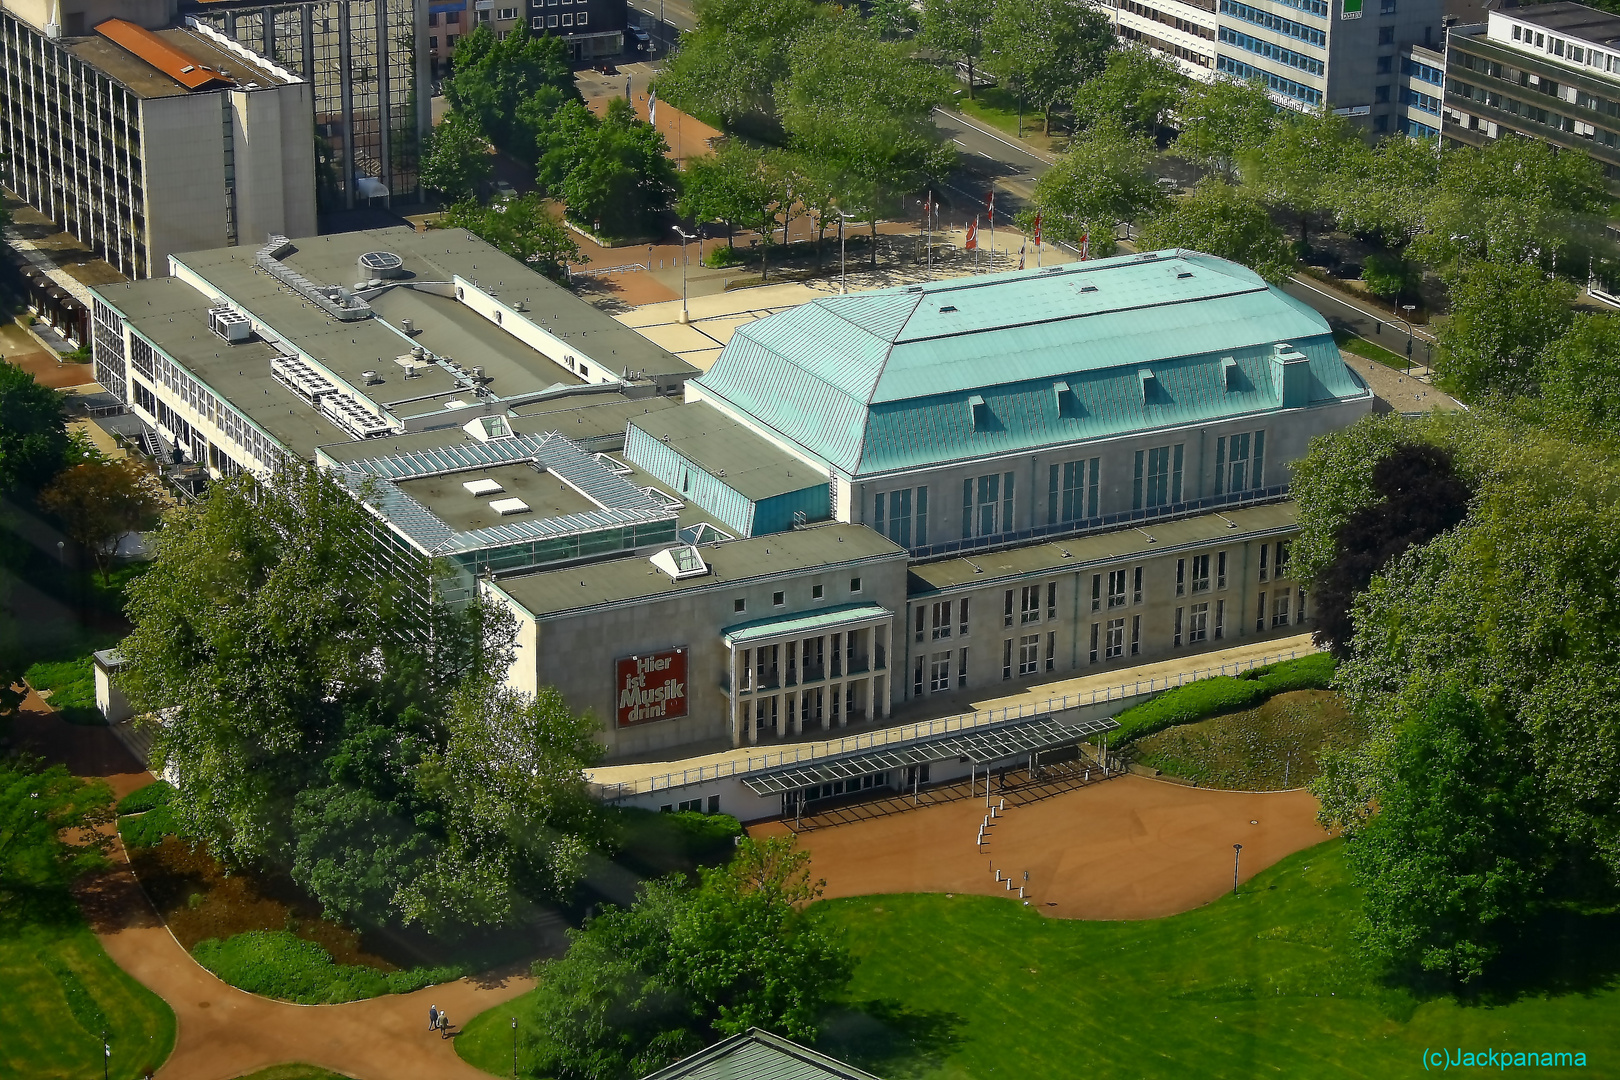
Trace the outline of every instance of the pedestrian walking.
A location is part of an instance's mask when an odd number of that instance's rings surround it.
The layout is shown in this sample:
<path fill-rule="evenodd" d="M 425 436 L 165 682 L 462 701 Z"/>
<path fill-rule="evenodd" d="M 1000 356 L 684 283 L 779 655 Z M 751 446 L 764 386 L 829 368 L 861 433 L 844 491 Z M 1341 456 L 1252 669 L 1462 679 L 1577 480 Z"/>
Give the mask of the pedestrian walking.
<path fill-rule="evenodd" d="M 448 1018 L 446 1013 L 440 1011 L 438 1019 L 438 1025 L 442 1040 L 448 1038 L 449 1024 Z"/>
<path fill-rule="evenodd" d="M 429 1014 L 430 1030 L 434 1030 L 438 1027 L 439 1012 L 435 1005 L 430 1005 Z"/>

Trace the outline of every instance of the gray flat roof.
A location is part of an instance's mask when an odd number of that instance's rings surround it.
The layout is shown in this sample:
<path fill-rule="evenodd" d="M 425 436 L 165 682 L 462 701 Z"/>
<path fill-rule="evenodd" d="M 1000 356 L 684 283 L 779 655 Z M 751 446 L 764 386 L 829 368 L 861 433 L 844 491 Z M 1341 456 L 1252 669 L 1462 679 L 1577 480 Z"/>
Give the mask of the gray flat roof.
<path fill-rule="evenodd" d="M 352 437 L 271 375 L 270 362 L 280 351 L 259 340 L 231 346 L 208 328 L 206 305 L 191 286 L 175 278 L 151 278 L 128 283 L 97 286 L 97 290 L 125 315 L 134 329 L 158 345 L 196 377 L 294 453 L 309 459 L 319 445 L 348 440 Z"/>
<path fill-rule="evenodd" d="M 524 463 L 470 468 L 463 471 L 396 481 L 398 488 L 421 504 L 453 530 L 466 533 L 527 518 L 550 518 L 582 513 L 601 507 L 552 474 Z M 472 494 L 462 485 L 480 479 L 490 479 L 501 485 L 502 492 L 481 496 Z M 492 505 L 495 501 L 519 499 L 530 509 L 522 514 L 502 515 Z"/>
<path fill-rule="evenodd" d="M 675 582 L 645 558 L 631 557 L 499 579 L 496 584 L 530 614 L 541 617 L 561 615 L 584 608 L 740 584 L 750 580 L 826 567 L 830 569 L 869 559 L 885 557 L 904 558 L 904 549 L 864 526 L 839 523 L 704 546 L 699 549 L 711 573 Z"/>
<path fill-rule="evenodd" d="M 1502 14 L 1514 19 L 1544 27 L 1549 30 L 1590 41 L 1606 44 L 1620 43 L 1620 16 L 1575 3 L 1560 1 L 1551 3 L 1535 4 L 1501 10 Z"/>
<path fill-rule="evenodd" d="M 1210 511 L 1180 519 L 1151 521 L 1135 527 L 988 552 L 970 554 L 911 565 L 908 594 L 917 595 L 1043 572 L 1071 571 L 1078 567 L 1152 557 L 1187 547 L 1226 540 L 1237 542 L 1292 529 L 1296 521 L 1296 505 L 1291 501 L 1280 501 L 1242 509 Z"/>
<path fill-rule="evenodd" d="M 116 43 L 102 36 L 92 34 L 65 44 L 69 51 L 115 80 L 139 98 L 148 99 L 184 96 L 194 93 L 172 77 Z M 155 30 L 157 37 L 212 69 L 228 71 L 238 84 L 235 89 L 247 90 L 250 82 L 264 87 L 287 85 L 284 80 L 239 53 L 227 51 L 205 37 L 185 28 Z"/>
<path fill-rule="evenodd" d="M 453 299 L 409 288 L 393 288 L 369 301 L 380 317 L 397 326 L 403 318 L 411 320 L 415 330 L 413 341 L 435 354 L 452 358 L 465 367 L 484 367 L 489 389 L 500 398 L 556 384 L 577 385 L 585 380 Z M 414 389 L 417 381 L 413 379 L 407 388 Z"/>
<path fill-rule="evenodd" d="M 663 441 L 746 498 L 757 501 L 827 483 L 815 468 L 774 445 L 751 429 L 704 402 L 694 402 L 650 416 L 632 418 L 630 422 L 649 435 Z"/>

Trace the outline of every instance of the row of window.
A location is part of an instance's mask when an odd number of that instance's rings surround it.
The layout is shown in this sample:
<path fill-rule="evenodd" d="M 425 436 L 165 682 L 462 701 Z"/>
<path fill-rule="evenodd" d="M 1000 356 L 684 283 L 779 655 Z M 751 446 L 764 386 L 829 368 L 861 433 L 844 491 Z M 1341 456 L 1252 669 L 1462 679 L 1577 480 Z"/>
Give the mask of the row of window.
<path fill-rule="evenodd" d="M 1120 24 L 1117 28 L 1118 36 L 1126 40 L 1139 42 L 1162 53 L 1170 55 L 1200 67 L 1211 68 L 1214 62 L 1211 57 L 1166 40 L 1160 37 L 1142 32 L 1128 25 Z"/>
<path fill-rule="evenodd" d="M 1403 92 L 1403 102 L 1407 105 L 1436 116 L 1441 115 L 1442 101 L 1439 99 L 1407 87 Z"/>
<path fill-rule="evenodd" d="M 1318 76 L 1324 74 L 1325 66 L 1322 61 L 1280 46 L 1222 26 L 1219 39 L 1223 43 L 1234 45 L 1263 57 Z"/>
<path fill-rule="evenodd" d="M 1548 77 L 1520 69 L 1458 50 L 1456 57 L 1456 67 L 1471 70 L 1541 94 L 1613 117 L 1620 117 L 1620 101 L 1597 96 L 1575 87 L 1560 83 Z"/>
<path fill-rule="evenodd" d="M 1234 0 L 1221 0 L 1220 7 L 1221 12 L 1320 48 L 1326 46 L 1326 36 L 1324 31 L 1310 27 Z"/>
<path fill-rule="evenodd" d="M 1313 105 L 1321 105 L 1322 92 L 1226 56 L 1219 56 L 1216 69 L 1245 81 L 1260 77 L 1271 90 Z"/>
<path fill-rule="evenodd" d="M 820 583 L 812 583 L 811 588 L 811 597 L 813 601 L 825 599 L 825 586 Z M 849 594 L 858 595 L 862 590 L 862 579 L 857 576 L 849 578 Z M 778 590 L 772 593 L 772 606 L 776 608 L 785 607 L 785 591 Z M 747 609 L 747 602 L 745 598 L 738 597 L 733 600 L 733 607 L 734 613 L 744 613 Z"/>
<path fill-rule="evenodd" d="M 915 657 L 913 667 L 913 697 L 923 696 L 925 685 L 928 693 L 941 693 L 951 689 L 953 682 L 953 665 L 955 684 L 961 687 L 967 686 L 968 659 L 969 649 L 964 647 L 954 653 L 950 650 L 941 651 Z"/>
<path fill-rule="evenodd" d="M 1215 30 L 1200 24 L 1131 0 L 1119 0 L 1120 9 L 1131 12 L 1141 17 L 1146 18 L 1188 34 L 1214 41 Z"/>
<path fill-rule="evenodd" d="M 1615 132 L 1597 128 L 1593 125 L 1502 94 L 1489 88 L 1479 87 L 1453 79 L 1448 79 L 1447 92 L 1458 97 L 1475 101 L 1518 117 L 1522 119 L 1612 147 L 1620 143 L 1620 137 Z"/>
<path fill-rule="evenodd" d="M 1582 46 L 1558 37 L 1534 31 L 1529 27 L 1514 25 L 1511 32 L 1513 41 L 1544 49 L 1551 55 L 1565 59 L 1575 64 L 1583 64 L 1599 71 L 1620 72 L 1620 57 Z"/>
<path fill-rule="evenodd" d="M 1405 57 L 1402 62 L 1402 72 L 1406 75 L 1437 86 L 1443 86 L 1444 78 L 1443 70 L 1428 64 Z"/>
<path fill-rule="evenodd" d="M 1399 132 L 1410 137 L 1420 139 L 1428 139 L 1436 137 L 1440 134 L 1439 129 L 1426 125 L 1407 117 L 1402 117 Z"/>

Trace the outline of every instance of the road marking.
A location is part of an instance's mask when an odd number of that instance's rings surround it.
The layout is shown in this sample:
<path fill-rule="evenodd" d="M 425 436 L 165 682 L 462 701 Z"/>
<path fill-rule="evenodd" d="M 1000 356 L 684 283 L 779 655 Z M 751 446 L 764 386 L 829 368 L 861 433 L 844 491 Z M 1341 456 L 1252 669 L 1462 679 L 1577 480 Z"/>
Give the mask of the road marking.
<path fill-rule="evenodd" d="M 959 120 L 968 128 L 979 134 L 983 135 L 1007 146 L 1044 165 L 1050 165 L 1052 162 L 1025 147 L 1010 141 L 968 120 L 963 114 L 950 112 L 940 107 L 936 106 L 934 110 L 935 114 L 942 114 L 950 120 Z"/>

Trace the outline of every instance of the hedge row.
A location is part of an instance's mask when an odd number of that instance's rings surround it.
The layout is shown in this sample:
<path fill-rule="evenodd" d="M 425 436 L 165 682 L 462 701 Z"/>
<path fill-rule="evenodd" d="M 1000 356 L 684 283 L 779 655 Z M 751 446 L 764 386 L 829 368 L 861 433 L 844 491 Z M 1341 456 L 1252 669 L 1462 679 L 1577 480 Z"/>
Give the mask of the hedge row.
<path fill-rule="evenodd" d="M 169 802 L 174 793 L 173 785 L 164 780 L 156 780 L 124 796 L 117 804 L 116 810 L 119 815 L 143 813 L 165 805 Z"/>
<path fill-rule="evenodd" d="M 196 960 L 224 981 L 251 993 L 301 1004 L 339 1003 L 394 993 L 409 993 L 434 984 L 452 981 L 466 973 L 456 966 L 424 967 L 386 973 L 366 966 L 334 964 L 331 954 L 319 944 L 299 938 L 286 930 L 244 932 L 223 940 L 209 939 L 199 942 L 191 951 Z"/>
<path fill-rule="evenodd" d="M 1337 665 L 1330 653 L 1317 653 L 1244 672 L 1237 676 L 1209 677 L 1168 690 L 1146 702 L 1126 710 L 1116 717 L 1121 729 L 1112 737 L 1119 742 L 1148 735 L 1174 725 L 1188 723 L 1224 713 L 1253 708 L 1276 694 L 1299 690 L 1328 688 Z"/>

